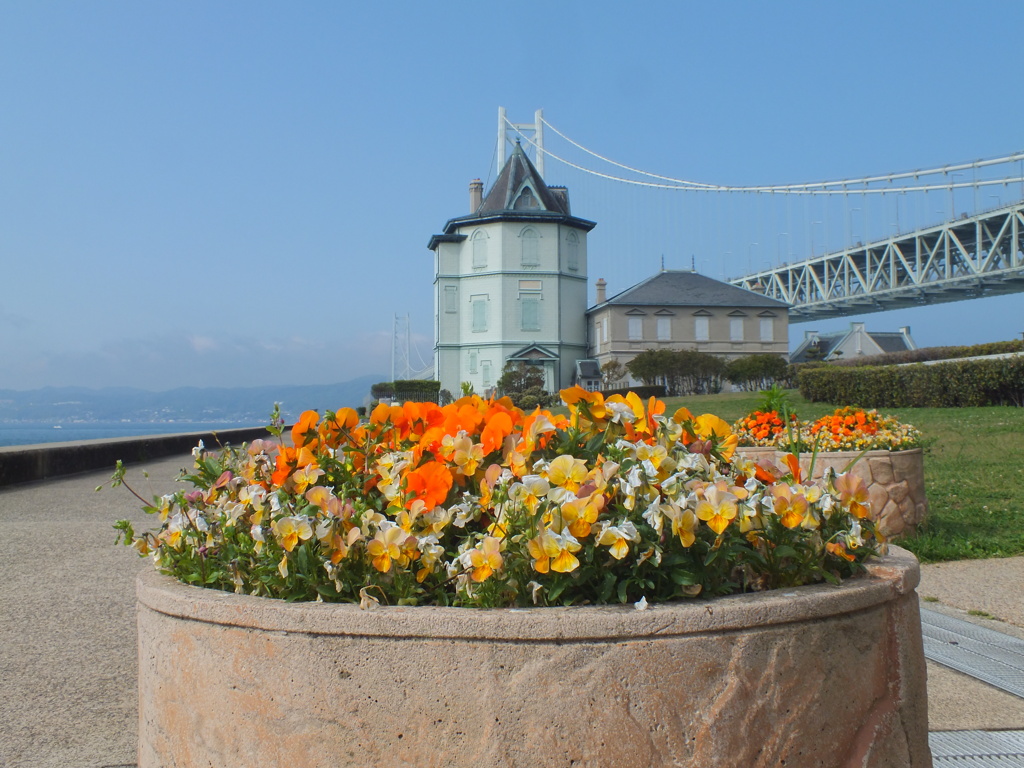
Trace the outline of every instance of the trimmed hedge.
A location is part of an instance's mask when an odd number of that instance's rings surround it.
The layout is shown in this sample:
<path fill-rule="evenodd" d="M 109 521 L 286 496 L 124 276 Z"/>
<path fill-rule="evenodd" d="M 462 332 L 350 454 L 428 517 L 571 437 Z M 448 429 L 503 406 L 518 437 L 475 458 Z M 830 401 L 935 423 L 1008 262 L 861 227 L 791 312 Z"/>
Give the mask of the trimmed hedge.
<path fill-rule="evenodd" d="M 646 399 L 650 397 L 662 398 L 666 396 L 666 389 L 664 385 L 643 385 L 617 389 L 604 390 L 600 393 L 606 398 L 616 394 L 624 396 L 630 392 L 634 392 L 642 399 Z"/>
<path fill-rule="evenodd" d="M 833 365 L 847 367 L 888 365 L 895 365 L 942 360 L 951 360 L 968 357 L 976 357 L 1024 351 L 1024 340 L 1012 340 L 967 346 L 950 346 L 930 347 L 912 350 L 906 350 L 878 355 L 832 361 L 828 363 L 810 362 L 799 365 Z"/>
<path fill-rule="evenodd" d="M 398 380 L 391 382 L 380 382 L 371 386 L 371 396 L 376 400 L 387 398 L 405 401 L 428 401 L 437 402 L 440 389 L 440 382 L 432 380 Z"/>
<path fill-rule="evenodd" d="M 934 407 L 968 407 L 998 405 L 1024 406 L 1024 356 L 991 360 L 966 360 L 928 365 L 894 366 L 863 366 L 847 367 L 831 366 L 803 368 L 798 372 L 798 384 L 801 395 L 809 401 L 852 404 L 867 408 Z"/>

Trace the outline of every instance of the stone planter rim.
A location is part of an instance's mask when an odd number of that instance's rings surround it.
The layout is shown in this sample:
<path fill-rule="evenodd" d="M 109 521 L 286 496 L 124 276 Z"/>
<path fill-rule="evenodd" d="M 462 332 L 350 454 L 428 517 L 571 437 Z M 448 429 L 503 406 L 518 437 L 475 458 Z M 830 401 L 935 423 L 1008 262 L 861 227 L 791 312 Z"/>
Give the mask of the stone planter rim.
<path fill-rule="evenodd" d="M 354 604 L 304 602 L 300 603 L 230 593 L 187 585 L 151 569 L 142 570 L 137 581 L 138 606 L 170 616 L 214 624 L 279 632 L 334 636 L 409 638 L 443 638 L 447 640 L 541 642 L 651 639 L 795 623 L 865 610 L 914 591 L 920 579 L 917 559 L 904 549 L 890 545 L 888 555 L 867 564 L 867 574 L 844 581 L 840 586 L 821 584 L 700 600 L 653 604 L 641 612 L 632 605 L 483 609 L 428 606 L 382 606 L 364 611 Z"/>

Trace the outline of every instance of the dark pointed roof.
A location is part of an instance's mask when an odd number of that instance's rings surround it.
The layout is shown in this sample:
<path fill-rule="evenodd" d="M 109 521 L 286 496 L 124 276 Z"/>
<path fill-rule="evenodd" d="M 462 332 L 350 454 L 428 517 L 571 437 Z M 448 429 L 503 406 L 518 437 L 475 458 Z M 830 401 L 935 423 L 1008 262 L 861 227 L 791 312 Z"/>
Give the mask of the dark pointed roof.
<path fill-rule="evenodd" d="M 788 310 L 788 305 L 778 300 L 690 271 L 666 270 L 653 276 L 591 308 L 588 312 L 607 305 L 656 306 L 712 306 L 765 308 Z"/>
<path fill-rule="evenodd" d="M 565 187 L 548 187 L 517 141 L 516 147 L 478 209 L 469 215 L 451 219 L 445 224 L 443 235 L 433 235 L 428 246 L 432 251 L 441 242 L 451 241 L 453 237 L 464 237 L 459 232 L 460 227 L 495 221 L 530 221 L 563 223 L 585 232 L 592 230 L 597 223 L 572 216 L 570 212 L 568 192 Z"/>
<path fill-rule="evenodd" d="M 908 342 L 907 338 L 902 332 L 867 332 L 868 336 L 882 349 L 883 353 L 906 351 L 914 348 Z"/>
<path fill-rule="evenodd" d="M 476 213 L 482 214 L 509 211 L 537 209 L 569 215 L 568 195 L 556 197 L 548 187 L 517 141 L 512 154 Z M 532 207 L 525 207 L 530 204 L 525 201 L 518 202 L 525 183 L 531 188 Z"/>

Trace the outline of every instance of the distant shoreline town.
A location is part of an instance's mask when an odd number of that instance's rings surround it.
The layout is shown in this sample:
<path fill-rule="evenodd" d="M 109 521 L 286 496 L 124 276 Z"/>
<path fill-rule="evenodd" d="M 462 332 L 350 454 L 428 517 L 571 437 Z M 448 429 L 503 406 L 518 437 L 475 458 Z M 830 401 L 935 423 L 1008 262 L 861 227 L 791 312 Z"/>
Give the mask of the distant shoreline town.
<path fill-rule="evenodd" d="M 92 389 L 81 387 L 53 387 L 31 390 L 0 390 L 0 425 L 48 425 L 129 424 L 180 425 L 219 423 L 249 425 L 268 423 L 275 403 L 280 403 L 283 417 L 294 418 L 307 409 L 329 410 L 364 405 L 373 383 L 381 380 L 381 375 L 370 375 L 337 384 L 224 388 L 185 387 L 159 392 L 120 387 Z"/>

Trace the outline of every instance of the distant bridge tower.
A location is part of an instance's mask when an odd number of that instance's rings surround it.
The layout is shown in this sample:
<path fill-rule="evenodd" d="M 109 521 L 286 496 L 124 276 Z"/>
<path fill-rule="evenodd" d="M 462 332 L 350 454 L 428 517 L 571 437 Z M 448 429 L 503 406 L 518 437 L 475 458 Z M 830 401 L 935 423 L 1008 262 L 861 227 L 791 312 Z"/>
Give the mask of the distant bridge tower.
<path fill-rule="evenodd" d="M 409 315 L 402 316 L 394 314 L 391 365 L 391 381 L 411 379 L 412 371 L 410 356 L 410 320 Z"/>
<path fill-rule="evenodd" d="M 545 169 L 544 164 L 543 109 L 535 110 L 535 122 L 531 124 L 523 123 L 512 123 L 508 121 L 505 107 L 499 107 L 498 126 L 498 145 L 497 152 L 496 173 L 500 173 L 506 164 L 508 146 L 513 145 L 520 134 L 527 137 L 535 146 L 536 153 L 534 164 L 540 176 L 544 176 Z"/>

